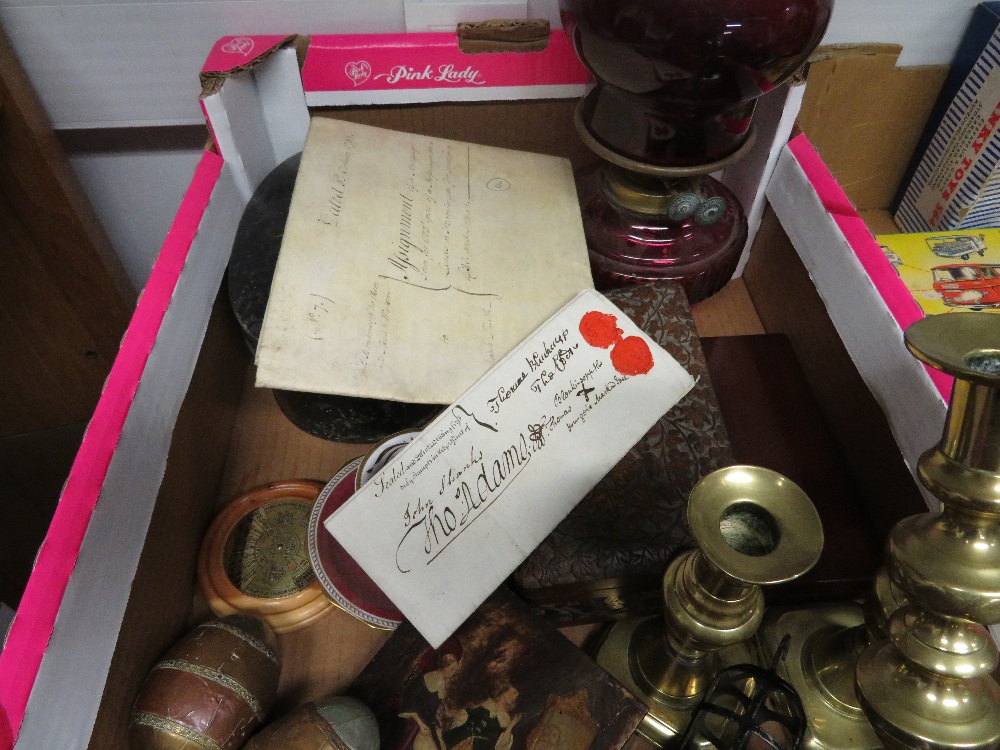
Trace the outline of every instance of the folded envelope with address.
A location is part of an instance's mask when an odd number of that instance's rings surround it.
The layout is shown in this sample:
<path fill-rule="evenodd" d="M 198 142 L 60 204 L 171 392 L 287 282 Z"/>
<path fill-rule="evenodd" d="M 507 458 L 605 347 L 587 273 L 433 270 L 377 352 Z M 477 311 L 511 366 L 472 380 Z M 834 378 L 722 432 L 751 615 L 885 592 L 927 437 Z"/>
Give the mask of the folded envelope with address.
<path fill-rule="evenodd" d="M 694 386 L 693 378 L 679 364 L 602 295 L 590 289 L 579 294 L 505 356 L 325 522 L 327 528 L 429 642 L 436 648 L 485 600 L 658 419 Z"/>

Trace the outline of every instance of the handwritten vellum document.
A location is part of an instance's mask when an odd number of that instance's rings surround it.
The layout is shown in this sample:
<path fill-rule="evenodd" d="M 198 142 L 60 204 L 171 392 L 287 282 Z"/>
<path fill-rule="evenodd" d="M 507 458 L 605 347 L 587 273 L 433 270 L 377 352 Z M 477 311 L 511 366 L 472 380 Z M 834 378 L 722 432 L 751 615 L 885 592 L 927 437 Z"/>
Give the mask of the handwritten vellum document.
<path fill-rule="evenodd" d="M 517 343 L 576 294 L 593 285 L 570 163 L 565 159 L 396 132 L 314 116 L 304 149 L 257 351 L 257 386 L 422 403 L 451 403 Z"/>
<path fill-rule="evenodd" d="M 528 555 L 661 416 L 694 386 L 692 377 L 604 296 L 590 289 L 581 293 L 530 335 L 458 399 L 326 521 L 326 527 L 434 648 L 440 645 Z"/>

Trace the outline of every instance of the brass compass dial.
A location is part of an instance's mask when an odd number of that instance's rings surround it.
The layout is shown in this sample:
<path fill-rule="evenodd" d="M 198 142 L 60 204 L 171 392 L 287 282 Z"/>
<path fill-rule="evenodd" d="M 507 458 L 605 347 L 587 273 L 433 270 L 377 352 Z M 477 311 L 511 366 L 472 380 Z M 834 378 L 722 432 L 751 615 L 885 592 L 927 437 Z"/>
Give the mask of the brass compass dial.
<path fill-rule="evenodd" d="M 212 610 L 220 615 L 244 612 L 262 616 L 278 632 L 285 632 L 305 626 L 328 612 L 333 605 L 319 585 L 309 559 L 307 537 L 310 514 L 323 484 L 307 480 L 289 480 L 258 487 L 237 498 L 223 509 L 212 523 L 204 539 L 199 557 L 198 572 L 200 588 Z"/>
<path fill-rule="evenodd" d="M 308 587 L 316 578 L 309 563 L 307 551 L 301 531 L 308 523 L 311 506 L 294 499 L 280 499 L 252 510 L 238 521 L 227 539 L 223 557 L 227 576 L 238 589 L 249 595 L 265 599 L 276 599 L 292 595 Z"/>

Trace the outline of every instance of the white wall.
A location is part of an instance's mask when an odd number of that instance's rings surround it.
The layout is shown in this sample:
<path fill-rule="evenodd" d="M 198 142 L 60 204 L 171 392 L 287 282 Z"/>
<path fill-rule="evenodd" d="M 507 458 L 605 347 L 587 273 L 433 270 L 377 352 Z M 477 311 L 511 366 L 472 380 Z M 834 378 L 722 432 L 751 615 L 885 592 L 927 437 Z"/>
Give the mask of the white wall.
<path fill-rule="evenodd" d="M 0 20 L 57 129 L 187 125 L 203 122 L 198 103 L 198 72 L 213 42 L 224 35 L 266 33 L 360 33 L 403 30 L 403 0 L 221 0 L 166 2 L 117 2 L 113 0 L 0 0 Z M 198 148 L 160 150 L 154 147 L 131 151 L 70 153 L 72 163 L 137 287 L 144 281 L 198 157 Z M 948 63 L 976 2 L 968 0 L 837 0 L 825 43 L 892 42 L 903 44 L 902 65 Z"/>
<path fill-rule="evenodd" d="M 974 7 L 979 4 L 977 0 L 835 0 L 834 12 L 823 43 L 834 44 L 869 42 L 884 42 L 900 44 L 904 47 L 899 60 L 901 66 L 944 64 L 949 63 L 965 30 Z"/>
<path fill-rule="evenodd" d="M 201 149 L 194 148 L 186 150 L 174 149 L 163 151 L 130 151 L 118 153 L 88 153 L 70 154 L 70 161 L 113 245 L 118 251 L 129 278 L 137 291 L 144 285 L 178 206 L 201 155 Z"/>

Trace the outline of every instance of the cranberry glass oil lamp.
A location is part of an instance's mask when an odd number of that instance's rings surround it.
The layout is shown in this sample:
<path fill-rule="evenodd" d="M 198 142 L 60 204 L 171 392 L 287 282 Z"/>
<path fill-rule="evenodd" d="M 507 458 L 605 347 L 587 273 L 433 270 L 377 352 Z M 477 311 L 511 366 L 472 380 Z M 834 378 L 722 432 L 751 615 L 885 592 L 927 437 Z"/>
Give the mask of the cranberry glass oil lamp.
<path fill-rule="evenodd" d="M 580 103 L 575 118 L 581 140 L 604 161 L 578 173 L 578 187 L 595 283 L 600 290 L 658 278 L 678 280 L 694 303 L 720 289 L 733 274 L 747 236 L 746 215 L 733 194 L 710 175 L 743 156 L 753 145 L 752 116 L 757 98 L 781 85 L 799 69 L 820 40 L 831 16 L 832 0 L 568 0 L 576 52 L 595 77 L 595 85 Z"/>

